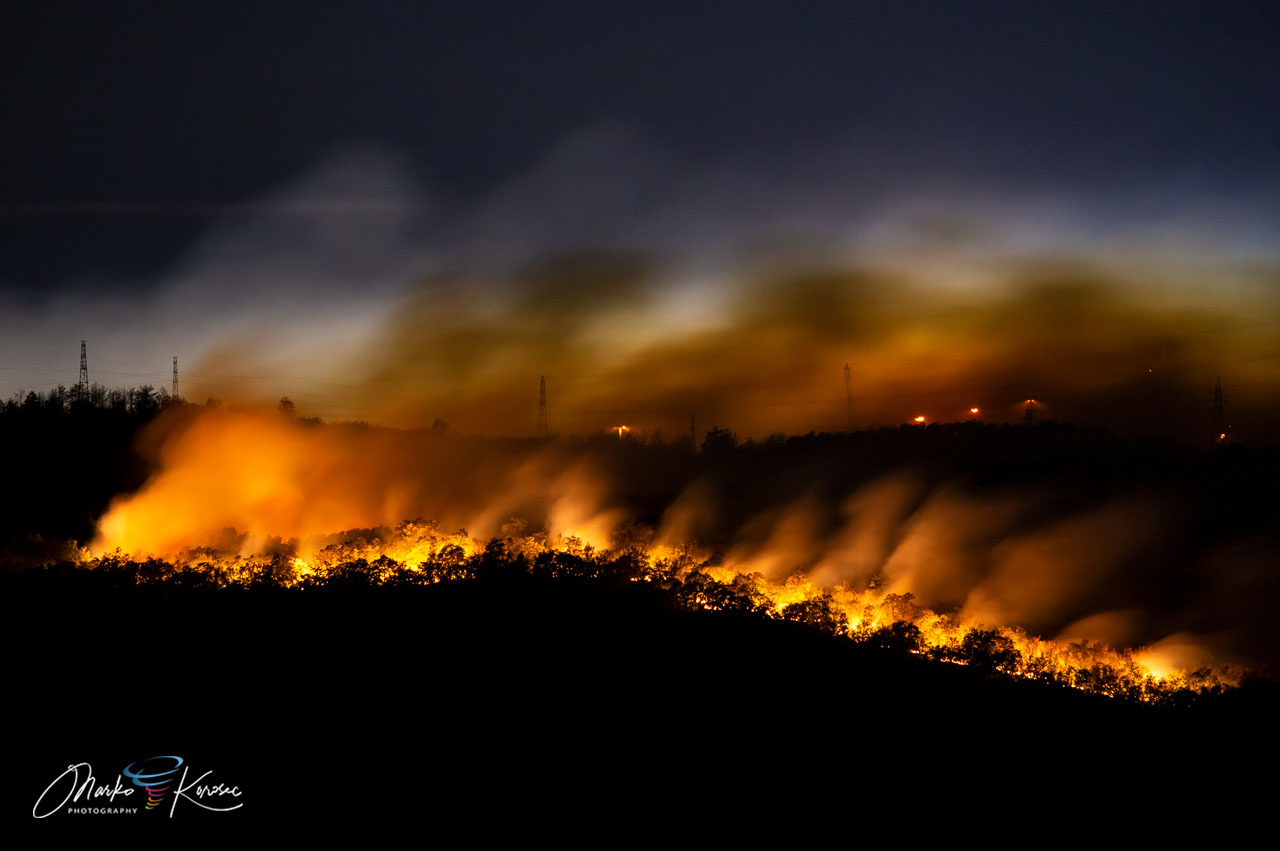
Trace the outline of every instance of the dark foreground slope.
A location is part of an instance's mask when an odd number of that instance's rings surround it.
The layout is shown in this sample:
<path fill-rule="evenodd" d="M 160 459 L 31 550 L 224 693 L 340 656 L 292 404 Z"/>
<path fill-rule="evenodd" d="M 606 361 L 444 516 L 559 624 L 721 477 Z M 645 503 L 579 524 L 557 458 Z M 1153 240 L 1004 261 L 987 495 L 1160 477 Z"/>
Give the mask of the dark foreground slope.
<path fill-rule="evenodd" d="M 328 586 L 301 593 L 269 588 L 215 590 L 117 586 L 106 574 L 29 572 L 8 577 L 2 605 L 9 717 L 5 816 L 29 824 L 39 794 L 71 763 L 89 762 L 99 783 L 110 784 L 131 760 L 172 753 L 214 781 L 240 786 L 239 811 L 209 814 L 185 798 L 170 808 L 132 814 L 55 814 L 35 824 L 41 830 L 146 831 L 164 820 L 175 839 L 210 830 L 248 831 L 259 826 L 366 833 L 407 825 L 430 846 L 529 836 L 613 846 L 641 831 L 688 837 L 691 831 L 726 838 L 776 831 L 901 839 L 954 832 L 1035 836 L 1127 828 L 1239 825 L 1260 814 L 1251 802 L 1268 794 L 1252 770 L 1275 764 L 1275 689 L 1264 682 L 1187 707 L 1154 709 L 881 651 L 790 623 L 744 615 L 674 611 L 640 584 L 517 575 L 420 587 Z"/>

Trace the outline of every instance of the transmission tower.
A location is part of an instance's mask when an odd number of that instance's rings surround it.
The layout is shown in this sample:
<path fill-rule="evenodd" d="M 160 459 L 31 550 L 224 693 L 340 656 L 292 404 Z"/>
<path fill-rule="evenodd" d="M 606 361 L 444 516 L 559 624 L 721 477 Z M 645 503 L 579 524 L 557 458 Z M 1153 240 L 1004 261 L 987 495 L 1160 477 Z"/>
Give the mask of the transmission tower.
<path fill-rule="evenodd" d="M 846 389 L 847 403 L 848 429 L 851 433 L 854 429 L 853 416 L 853 405 L 852 384 L 850 367 L 847 362 L 844 366 L 844 374 Z"/>
<path fill-rule="evenodd" d="M 89 398 L 89 386 L 87 362 L 87 352 L 86 343 L 83 339 L 81 343 L 80 362 L 79 379 L 77 387 L 77 395 L 79 400 L 84 401 Z"/>
<path fill-rule="evenodd" d="M 545 375 L 540 380 L 539 402 L 537 430 L 537 436 L 540 440 L 549 437 L 547 410 Z"/>
<path fill-rule="evenodd" d="M 1216 377 L 1213 393 L 1212 425 L 1214 441 L 1218 443 L 1225 441 L 1226 437 L 1224 422 L 1224 408 L 1225 396 L 1222 387 L 1220 375 Z"/>
<path fill-rule="evenodd" d="M 174 355 L 173 360 L 172 389 L 171 398 L 175 401 L 179 399 L 178 357 Z"/>

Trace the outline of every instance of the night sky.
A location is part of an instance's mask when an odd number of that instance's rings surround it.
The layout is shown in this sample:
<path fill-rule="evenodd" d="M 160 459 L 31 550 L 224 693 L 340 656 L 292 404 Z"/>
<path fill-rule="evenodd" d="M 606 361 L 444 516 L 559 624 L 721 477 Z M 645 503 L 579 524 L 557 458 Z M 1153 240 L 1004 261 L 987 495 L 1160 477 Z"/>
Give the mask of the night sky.
<path fill-rule="evenodd" d="M 1253 440 L 1280 436 L 1280 343 L 1273 330 L 1280 313 L 1280 13 L 1267 3 L 891 3 L 219 4 L 18 2 L 0 10 L 0 93 L 7 118 L 0 169 L 0 394 L 75 383 L 79 340 L 89 340 L 91 379 L 107 385 L 168 384 L 170 356 L 181 356 L 185 395 L 269 400 L 290 394 L 303 413 L 420 426 L 439 416 L 465 430 L 531 434 L 538 375 L 548 375 L 553 428 L 585 433 L 629 420 L 648 430 L 683 430 L 691 411 L 746 434 L 844 427 L 843 363 L 854 366 L 858 426 L 892 424 L 918 412 L 940 420 L 973 404 L 1016 419 L 1018 399 L 1043 395 L 1061 418 L 1126 428 L 1199 405 L 1220 373 Z M 1147 408 L 1119 410 L 1114 400 L 1142 398 Z"/>

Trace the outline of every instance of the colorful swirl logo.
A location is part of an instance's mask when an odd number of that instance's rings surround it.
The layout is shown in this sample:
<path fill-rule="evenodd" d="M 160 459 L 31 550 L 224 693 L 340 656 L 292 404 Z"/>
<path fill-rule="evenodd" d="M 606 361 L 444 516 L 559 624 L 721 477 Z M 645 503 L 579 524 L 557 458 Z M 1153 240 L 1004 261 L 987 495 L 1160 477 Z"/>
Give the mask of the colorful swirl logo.
<path fill-rule="evenodd" d="M 185 761 L 179 756 L 157 756 L 132 763 L 123 770 L 123 775 L 131 780 L 135 786 L 145 789 L 148 796 L 146 810 L 152 810 L 161 804 L 170 788 L 171 781 Z M 172 765 L 168 765 L 166 761 L 172 761 Z"/>

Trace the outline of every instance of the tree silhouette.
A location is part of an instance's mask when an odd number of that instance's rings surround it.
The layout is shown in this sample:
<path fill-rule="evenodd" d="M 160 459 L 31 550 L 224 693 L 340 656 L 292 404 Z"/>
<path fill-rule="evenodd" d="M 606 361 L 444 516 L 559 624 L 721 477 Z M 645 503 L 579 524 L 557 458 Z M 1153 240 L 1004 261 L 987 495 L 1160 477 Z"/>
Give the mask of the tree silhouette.
<path fill-rule="evenodd" d="M 703 452 L 714 455 L 732 451 L 737 445 L 737 439 L 733 432 L 728 429 L 722 429 L 717 426 L 707 432 L 701 448 Z"/>

